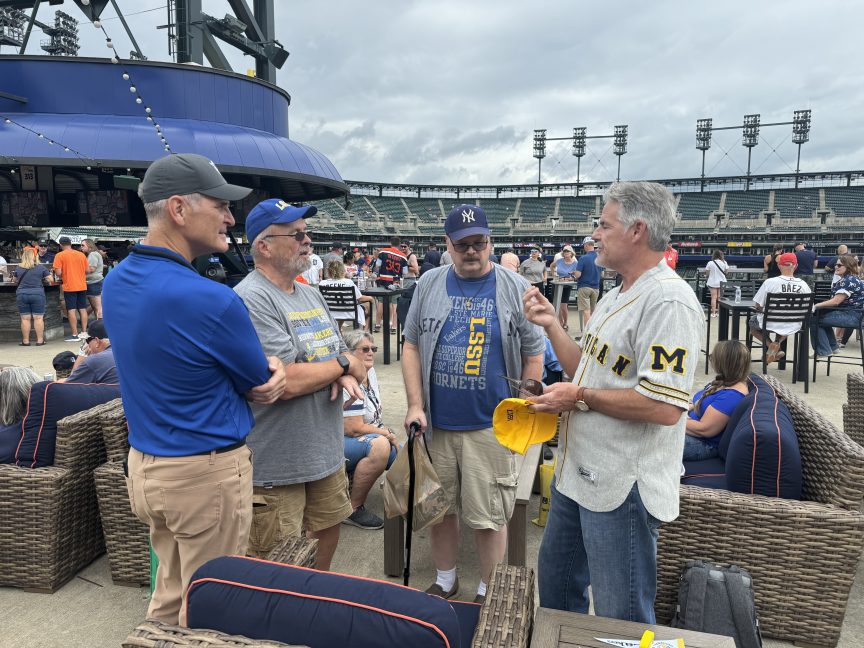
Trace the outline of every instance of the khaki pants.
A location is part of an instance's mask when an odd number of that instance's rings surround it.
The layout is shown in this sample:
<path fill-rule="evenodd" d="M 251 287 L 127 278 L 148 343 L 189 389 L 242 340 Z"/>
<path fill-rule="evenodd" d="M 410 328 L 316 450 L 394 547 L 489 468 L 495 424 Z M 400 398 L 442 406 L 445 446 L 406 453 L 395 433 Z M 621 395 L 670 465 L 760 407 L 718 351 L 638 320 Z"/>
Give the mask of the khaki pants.
<path fill-rule="evenodd" d="M 132 512 L 143 522 L 149 525 L 151 543 L 159 561 L 155 585 L 147 616 L 169 624 L 186 625 L 185 591 L 195 570 L 209 560 L 227 554 L 245 554 L 252 514 L 252 475 L 251 452 L 247 445 L 229 452 L 180 457 L 156 457 L 131 449 L 128 458 L 129 474 L 127 484 Z"/>

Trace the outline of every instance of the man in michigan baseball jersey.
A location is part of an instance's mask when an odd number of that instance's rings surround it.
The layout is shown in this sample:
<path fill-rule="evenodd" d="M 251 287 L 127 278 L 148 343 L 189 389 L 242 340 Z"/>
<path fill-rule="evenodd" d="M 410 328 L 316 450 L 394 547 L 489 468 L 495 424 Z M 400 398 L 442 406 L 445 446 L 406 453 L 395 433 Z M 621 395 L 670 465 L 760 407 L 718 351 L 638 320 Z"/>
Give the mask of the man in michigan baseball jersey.
<path fill-rule="evenodd" d="M 591 585 L 596 615 L 653 624 L 656 587 L 656 543 L 659 524 L 677 518 L 679 481 L 686 414 L 700 347 L 704 314 L 691 288 L 665 263 L 663 253 L 676 219 L 673 195 L 655 182 L 614 183 L 605 196 L 605 206 L 593 237 L 599 247 L 597 264 L 616 270 L 622 277 L 622 284 L 603 295 L 578 346 L 562 328 L 551 304 L 534 288 L 523 296 L 526 317 L 544 328 L 566 373 L 573 376 L 572 383 L 555 383 L 533 400 L 536 411 L 566 413 L 562 453 L 552 490 L 551 507 L 538 558 L 540 606 L 587 613 Z"/>

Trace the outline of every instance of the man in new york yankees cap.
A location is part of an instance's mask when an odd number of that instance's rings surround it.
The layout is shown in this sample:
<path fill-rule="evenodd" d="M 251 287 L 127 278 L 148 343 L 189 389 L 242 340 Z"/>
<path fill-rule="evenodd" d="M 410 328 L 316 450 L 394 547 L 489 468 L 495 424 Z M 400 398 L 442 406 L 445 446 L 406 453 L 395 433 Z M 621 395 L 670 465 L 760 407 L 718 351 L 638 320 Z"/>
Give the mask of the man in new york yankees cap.
<path fill-rule="evenodd" d="M 518 395 L 512 391 L 505 377 L 540 380 L 545 343 L 539 328 L 528 322 L 522 311 L 522 295 L 529 287 L 527 280 L 492 263 L 490 232 L 485 212 L 478 205 L 462 204 L 450 210 L 445 223 L 446 245 L 454 264 L 428 270 L 420 277 L 406 321 L 403 370 L 408 402 L 405 426 L 417 421 L 425 433 L 429 451 L 448 499 L 449 509 L 442 522 L 431 529 L 432 556 L 437 570 L 437 580 L 426 591 L 450 599 L 459 589 L 456 572 L 459 532 L 459 510 L 465 525 L 473 530 L 481 571 L 475 602 L 482 602 L 493 567 L 506 556 L 506 525 L 512 514 L 515 501 L 516 474 L 514 453 L 498 442 L 492 429 L 493 412 L 501 400 Z"/>

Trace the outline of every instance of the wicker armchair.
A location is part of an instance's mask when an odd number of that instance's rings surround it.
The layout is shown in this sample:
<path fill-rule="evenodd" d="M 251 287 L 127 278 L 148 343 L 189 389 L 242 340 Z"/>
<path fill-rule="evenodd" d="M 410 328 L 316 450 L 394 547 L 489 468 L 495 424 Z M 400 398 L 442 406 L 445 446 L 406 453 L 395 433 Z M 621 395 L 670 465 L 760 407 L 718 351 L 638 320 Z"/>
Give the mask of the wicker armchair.
<path fill-rule="evenodd" d="M 102 412 L 102 436 L 106 451 L 108 462 L 100 466 L 93 471 L 101 519 L 113 582 L 118 585 L 139 586 L 150 585 L 149 528 L 134 515 L 130 507 L 123 466 L 129 450 L 127 425 L 121 399 L 110 402 L 111 407 Z"/>
<path fill-rule="evenodd" d="M 527 648 L 530 639 L 534 613 L 534 572 L 529 568 L 500 564 L 495 568 L 487 590 L 486 600 L 482 607 L 472 643 L 472 648 Z M 244 637 L 230 636 L 210 630 L 190 630 L 151 621 L 147 621 L 136 628 L 123 644 L 123 648 L 176 648 L 183 646 L 198 646 L 210 648 L 271 648 L 285 645 L 277 642 L 248 639 Z M 317 550 L 317 541 L 310 541 L 303 538 L 287 538 L 268 555 L 268 560 L 308 567 L 314 566 Z"/>
<path fill-rule="evenodd" d="M 844 430 L 850 438 L 860 445 L 864 445 L 864 374 L 856 373 L 851 373 L 847 375 L 847 403 L 842 406 Z"/>
<path fill-rule="evenodd" d="M 817 645 L 836 646 L 864 540 L 864 518 L 860 511 L 864 489 L 864 449 L 771 377 L 764 376 L 790 410 L 800 446 L 803 474 L 803 502 L 681 485 L 681 506 L 679 519 L 661 527 L 658 545 L 658 588 L 655 606 L 658 618 L 667 622 L 674 612 L 680 575 L 686 560 L 703 558 L 722 563 L 733 563 L 748 570 L 753 577 L 757 608 L 763 635 Z"/>
<path fill-rule="evenodd" d="M 107 403 L 64 418 L 58 422 L 54 465 L 35 469 L 0 464 L 0 584 L 49 593 L 57 590 L 105 550 L 92 473 L 95 467 L 106 461 L 101 430 L 102 414 L 111 404 Z"/>

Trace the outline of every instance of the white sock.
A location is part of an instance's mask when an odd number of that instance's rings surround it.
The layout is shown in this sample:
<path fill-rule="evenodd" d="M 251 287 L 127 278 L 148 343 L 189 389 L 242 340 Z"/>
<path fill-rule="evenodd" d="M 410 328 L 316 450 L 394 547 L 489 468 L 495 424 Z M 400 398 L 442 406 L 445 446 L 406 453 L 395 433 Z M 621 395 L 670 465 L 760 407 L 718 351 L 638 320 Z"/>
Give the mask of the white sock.
<path fill-rule="evenodd" d="M 449 592 L 454 586 L 456 578 L 456 566 L 452 570 L 436 570 L 437 572 L 436 584 L 445 592 Z"/>
<path fill-rule="evenodd" d="M 481 580 L 478 586 L 477 593 L 477 595 L 481 596 L 485 596 L 486 594 L 487 588 L 487 584 Z"/>

